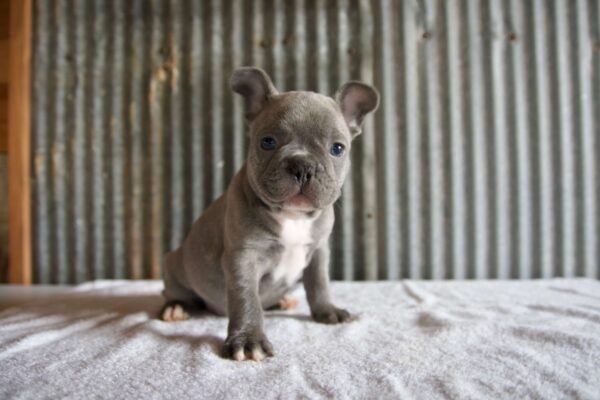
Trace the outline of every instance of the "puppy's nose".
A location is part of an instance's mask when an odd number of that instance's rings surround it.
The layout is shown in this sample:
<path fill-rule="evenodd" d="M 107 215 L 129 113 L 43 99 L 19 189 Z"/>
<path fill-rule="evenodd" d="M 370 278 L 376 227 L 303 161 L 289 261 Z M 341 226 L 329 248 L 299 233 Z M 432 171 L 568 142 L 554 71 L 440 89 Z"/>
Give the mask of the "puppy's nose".
<path fill-rule="evenodd" d="M 315 167 L 311 163 L 306 160 L 296 158 L 288 159 L 287 165 L 287 169 L 289 173 L 293 176 L 300 185 L 303 185 L 310 181 L 314 176 L 315 171 Z"/>

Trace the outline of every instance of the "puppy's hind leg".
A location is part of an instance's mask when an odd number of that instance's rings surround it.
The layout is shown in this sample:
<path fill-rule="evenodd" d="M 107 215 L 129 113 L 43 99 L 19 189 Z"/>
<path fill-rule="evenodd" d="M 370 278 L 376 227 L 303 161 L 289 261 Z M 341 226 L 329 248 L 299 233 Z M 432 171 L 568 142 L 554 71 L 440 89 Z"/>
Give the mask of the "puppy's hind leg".
<path fill-rule="evenodd" d="M 181 265 L 181 249 L 167 254 L 165 258 L 164 279 L 164 288 L 163 292 L 166 302 L 160 312 L 159 318 L 166 322 L 180 321 L 189 319 L 191 312 L 207 308 L 205 302 L 191 290 L 180 282 L 180 277 L 185 275 Z"/>

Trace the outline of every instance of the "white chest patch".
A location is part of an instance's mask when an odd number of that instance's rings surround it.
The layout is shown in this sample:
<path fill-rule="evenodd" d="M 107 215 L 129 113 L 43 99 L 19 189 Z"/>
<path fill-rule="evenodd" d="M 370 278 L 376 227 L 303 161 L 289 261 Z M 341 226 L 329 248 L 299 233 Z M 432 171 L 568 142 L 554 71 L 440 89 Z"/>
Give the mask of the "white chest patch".
<path fill-rule="evenodd" d="M 280 242 L 283 247 L 283 251 L 279 262 L 273 271 L 273 279 L 276 281 L 283 279 L 287 285 L 291 285 L 297 281 L 300 277 L 309 260 L 307 258 L 309 247 L 312 242 L 311 235 L 311 231 L 313 220 L 308 218 L 288 218 L 284 217 L 279 220 L 281 227 Z"/>

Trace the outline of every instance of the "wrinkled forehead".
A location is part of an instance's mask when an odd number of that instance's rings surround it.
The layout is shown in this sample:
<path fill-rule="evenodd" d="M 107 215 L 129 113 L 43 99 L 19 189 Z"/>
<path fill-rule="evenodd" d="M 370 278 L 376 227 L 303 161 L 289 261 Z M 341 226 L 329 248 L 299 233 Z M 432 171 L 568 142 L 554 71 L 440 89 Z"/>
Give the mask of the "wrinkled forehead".
<path fill-rule="evenodd" d="M 318 131 L 335 132 L 350 136 L 347 126 L 338 105 L 332 98 L 317 93 L 316 92 L 287 92 L 273 97 L 267 106 L 259 115 L 253 123 L 253 130 L 265 131 L 274 130 L 292 131 L 297 132 L 301 131 L 312 132 Z"/>

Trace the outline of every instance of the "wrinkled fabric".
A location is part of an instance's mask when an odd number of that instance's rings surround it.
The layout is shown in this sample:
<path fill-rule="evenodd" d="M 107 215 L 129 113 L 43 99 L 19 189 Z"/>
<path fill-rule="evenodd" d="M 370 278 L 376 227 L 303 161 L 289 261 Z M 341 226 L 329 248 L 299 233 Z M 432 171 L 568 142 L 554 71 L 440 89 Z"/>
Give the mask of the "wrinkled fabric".
<path fill-rule="evenodd" d="M 333 302 L 359 316 L 355 322 L 332 326 L 312 322 L 302 288 L 293 293 L 301 302 L 295 310 L 266 312 L 264 328 L 275 349 L 275 356 L 261 363 L 228 361 L 220 356 L 228 319 L 201 312 L 188 321 L 168 323 L 156 319 L 162 303 L 160 281 L 97 281 L 79 286 L 65 294 L 3 310 L 0 314 L 0 398 L 104 398 L 108 399 L 155 398 L 257 398 L 261 399 L 326 398 L 390 398 L 600 398 L 600 282 L 592 280 L 560 279 L 536 281 L 410 281 L 367 283 L 331 283 Z"/>

